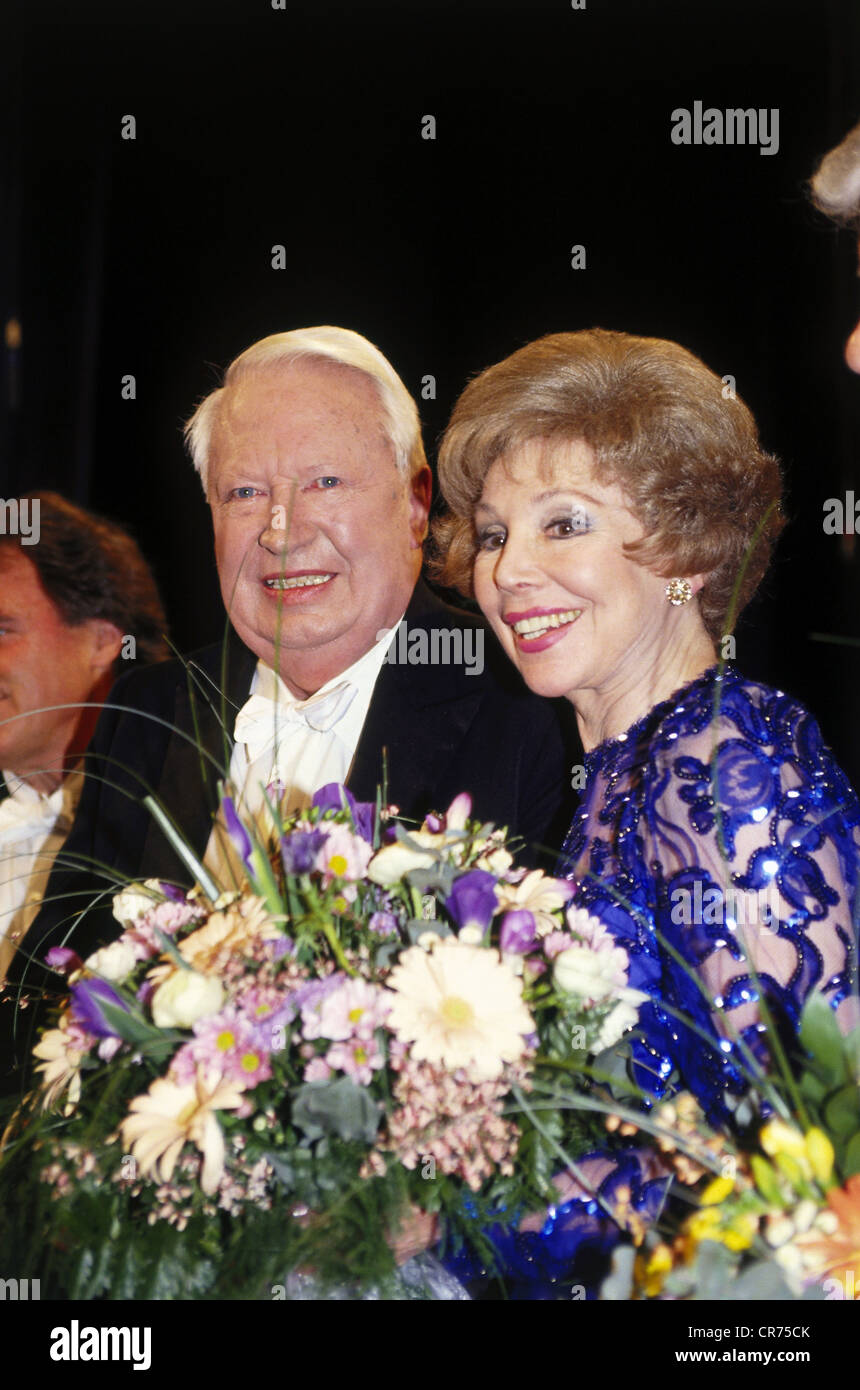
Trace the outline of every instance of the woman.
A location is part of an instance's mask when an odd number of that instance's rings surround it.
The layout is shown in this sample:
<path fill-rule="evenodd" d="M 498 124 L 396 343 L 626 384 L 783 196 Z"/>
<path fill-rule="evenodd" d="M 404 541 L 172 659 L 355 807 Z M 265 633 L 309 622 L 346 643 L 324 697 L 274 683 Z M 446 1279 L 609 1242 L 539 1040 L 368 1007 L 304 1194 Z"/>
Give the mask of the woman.
<path fill-rule="evenodd" d="M 744 1088 L 745 1048 L 763 1056 L 760 992 L 780 1025 L 793 1030 L 808 992 L 820 988 L 846 1028 L 858 1017 L 852 970 L 860 806 L 807 711 L 784 693 L 747 680 L 720 659 L 731 651 L 734 620 L 759 585 L 781 526 L 779 467 L 761 448 L 752 414 L 697 357 L 671 342 L 597 330 L 543 337 L 475 378 L 457 403 L 440 451 L 440 484 L 449 509 L 435 526 L 439 580 L 474 595 L 531 690 L 573 702 L 586 754 L 584 792 L 562 852 L 577 904 L 600 918 L 630 954 L 630 986 L 648 994 L 630 1050 L 634 1079 L 642 1089 L 660 1096 L 670 1083 L 693 1091 L 714 1123 L 724 1123 Z M 587 1239 L 607 1237 L 594 1204 L 568 1183 L 573 1200 L 551 1216 L 538 1236 L 510 1241 L 504 1255 L 523 1276 L 519 1291 L 536 1296 Z M 619 1169 L 594 1160 L 589 1175 L 645 1212 L 664 1187 L 631 1156 Z"/>

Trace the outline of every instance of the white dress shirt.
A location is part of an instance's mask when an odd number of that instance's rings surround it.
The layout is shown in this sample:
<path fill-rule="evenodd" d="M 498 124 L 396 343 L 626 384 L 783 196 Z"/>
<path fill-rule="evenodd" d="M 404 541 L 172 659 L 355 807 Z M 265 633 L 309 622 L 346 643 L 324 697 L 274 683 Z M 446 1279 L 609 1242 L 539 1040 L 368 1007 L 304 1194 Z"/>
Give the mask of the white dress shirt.
<path fill-rule="evenodd" d="M 0 982 L 4 978 L 15 950 L 37 914 L 54 861 L 70 830 L 83 784 L 83 773 L 79 770 L 71 773 L 53 793 L 40 793 L 9 771 L 2 772 L 10 795 L 0 802 Z"/>
<path fill-rule="evenodd" d="M 347 670 L 335 676 L 308 700 L 297 700 L 274 670 L 259 660 L 252 680 L 249 698 L 237 715 L 234 731 L 235 742 L 230 764 L 230 779 L 237 794 L 240 816 L 260 823 L 265 806 L 264 789 L 272 783 L 280 784 L 279 800 L 285 813 L 309 806 L 314 792 L 330 782 L 344 783 L 349 775 L 379 673 L 397 633 L 397 624 Z M 219 817 L 212 830 L 203 863 L 224 887 L 242 881 L 237 857 Z"/>

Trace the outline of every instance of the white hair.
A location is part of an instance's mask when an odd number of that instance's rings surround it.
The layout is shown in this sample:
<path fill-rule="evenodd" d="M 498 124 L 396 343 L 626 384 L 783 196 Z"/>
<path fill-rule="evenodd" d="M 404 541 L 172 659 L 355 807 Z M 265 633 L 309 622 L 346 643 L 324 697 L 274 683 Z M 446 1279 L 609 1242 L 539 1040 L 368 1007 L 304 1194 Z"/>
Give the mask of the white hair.
<path fill-rule="evenodd" d="M 812 195 L 816 206 L 829 217 L 845 225 L 854 225 L 860 223 L 860 123 L 849 132 L 838 146 L 825 156 L 811 182 Z"/>
<path fill-rule="evenodd" d="M 361 372 L 373 381 L 380 401 L 384 430 L 394 449 L 396 466 L 404 477 L 412 478 L 426 465 L 420 421 L 416 404 L 392 366 L 380 351 L 364 337 L 350 330 L 329 325 L 272 334 L 256 342 L 234 359 L 225 372 L 223 384 L 202 400 L 185 426 L 184 436 L 195 467 L 208 496 L 208 473 L 211 438 L 223 397 L 228 389 L 255 371 L 286 366 L 303 359 L 332 361 Z"/>

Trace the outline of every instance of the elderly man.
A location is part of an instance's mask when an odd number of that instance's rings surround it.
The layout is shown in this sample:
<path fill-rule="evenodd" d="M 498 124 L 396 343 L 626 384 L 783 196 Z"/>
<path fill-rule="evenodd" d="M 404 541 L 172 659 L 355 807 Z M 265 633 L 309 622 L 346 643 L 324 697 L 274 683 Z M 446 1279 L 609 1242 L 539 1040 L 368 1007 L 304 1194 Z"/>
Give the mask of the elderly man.
<path fill-rule="evenodd" d="M 139 799 L 152 788 L 197 855 L 225 873 L 227 847 L 212 819 L 218 779 L 227 773 L 252 812 L 260 807 L 263 786 L 277 779 L 291 807 L 307 804 L 319 785 L 343 780 L 358 798 L 373 800 L 381 783 L 404 815 L 419 817 L 468 790 L 477 815 L 506 825 L 533 845 L 559 845 L 574 754 L 554 705 L 531 696 L 496 654 L 479 618 L 447 608 L 419 581 L 431 486 L 414 403 L 388 361 L 368 341 L 345 329 L 319 328 L 273 335 L 250 347 L 228 369 L 223 386 L 199 405 L 186 431 L 211 510 L 221 593 L 232 627 L 222 647 L 203 652 L 186 668 L 181 662 L 126 677 L 117 687 L 100 722 L 87 764 L 91 773 L 67 850 L 81 862 L 99 863 L 92 889 L 147 876 L 188 882 L 189 873 Z M 32 934 L 35 957 L 63 938 L 71 908 L 45 905 Z M 91 911 L 75 927 L 71 942 L 83 954 L 119 928 Z M 82 891 L 80 875 L 55 872 L 50 897 Z"/>
<path fill-rule="evenodd" d="M 167 657 L 164 617 L 153 578 L 134 541 L 122 529 L 80 509 L 52 492 L 26 498 L 24 508 L 34 523 L 27 535 L 7 529 L 0 536 L 0 915 L 0 980 L 5 974 L 14 951 L 34 917 L 55 857 L 69 830 L 83 782 L 80 763 L 95 726 L 99 705 L 105 700 L 133 639 L 136 661 L 145 663 Z"/>
<path fill-rule="evenodd" d="M 855 236 L 860 237 L 860 123 L 845 136 L 840 144 L 823 159 L 811 183 L 813 199 L 817 207 L 835 221 L 853 230 Z M 860 373 L 860 321 L 846 341 L 845 360 L 853 372 Z M 860 262 L 860 241 L 858 241 L 858 262 Z"/>

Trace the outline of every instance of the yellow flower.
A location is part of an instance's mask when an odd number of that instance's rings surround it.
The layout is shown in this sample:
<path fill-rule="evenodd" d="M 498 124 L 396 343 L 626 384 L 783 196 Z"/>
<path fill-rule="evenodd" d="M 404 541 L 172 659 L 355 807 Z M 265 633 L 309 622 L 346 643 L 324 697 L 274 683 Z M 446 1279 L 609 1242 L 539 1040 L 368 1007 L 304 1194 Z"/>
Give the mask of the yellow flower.
<path fill-rule="evenodd" d="M 778 1119 L 772 1119 L 760 1131 L 760 1142 L 766 1154 L 771 1157 L 777 1157 L 780 1153 L 799 1160 L 806 1160 L 806 1140 L 800 1130 Z"/>
<path fill-rule="evenodd" d="M 203 1156 L 201 1187 L 209 1196 L 217 1190 L 224 1169 L 225 1147 L 223 1133 L 215 1112 L 220 1109 L 236 1109 L 242 1102 L 242 1091 L 233 1083 L 216 1078 L 210 1079 L 199 1069 L 194 1084 L 181 1085 L 164 1078 L 155 1079 L 146 1094 L 131 1102 L 129 1115 L 121 1124 L 122 1141 L 136 1160 L 142 1176 L 153 1175 L 162 1182 L 169 1181 L 186 1141 L 195 1144 Z"/>
<path fill-rule="evenodd" d="M 719 1211 L 714 1207 L 706 1207 L 697 1212 L 686 1220 L 684 1229 L 696 1242 L 712 1237 L 714 1231 L 719 1226 L 721 1217 Z"/>
<path fill-rule="evenodd" d="M 814 1175 L 819 1182 L 824 1184 L 828 1183 L 832 1175 L 835 1156 L 833 1145 L 827 1135 L 820 1128 L 814 1127 L 807 1131 L 805 1138 L 806 1153 Z"/>
<path fill-rule="evenodd" d="M 522 1000 L 522 982 L 494 951 L 448 938 L 436 940 L 429 952 L 415 946 L 404 952 L 388 980 L 394 998 L 387 1025 L 401 1038 L 412 1043 L 412 1057 L 441 1064 L 451 1070 L 467 1068 L 473 1081 L 499 1077 L 506 1063 L 517 1060 L 525 1050 L 525 1036 L 534 1031 L 534 1023 Z"/>
<path fill-rule="evenodd" d="M 758 1226 L 758 1217 L 751 1213 L 742 1213 L 735 1216 L 729 1224 L 722 1230 L 717 1238 L 730 1250 L 738 1252 L 749 1248 L 757 1232 Z"/>
<path fill-rule="evenodd" d="M 638 1254 L 635 1263 L 635 1282 L 639 1290 L 648 1298 L 655 1297 L 661 1292 L 665 1276 L 673 1267 L 673 1254 L 669 1246 L 660 1242 L 647 1257 Z"/>
<path fill-rule="evenodd" d="M 707 1186 L 699 1199 L 702 1206 L 719 1205 L 734 1189 L 734 1181 L 727 1177 L 716 1177 Z"/>

